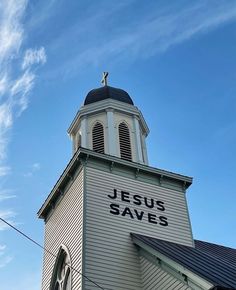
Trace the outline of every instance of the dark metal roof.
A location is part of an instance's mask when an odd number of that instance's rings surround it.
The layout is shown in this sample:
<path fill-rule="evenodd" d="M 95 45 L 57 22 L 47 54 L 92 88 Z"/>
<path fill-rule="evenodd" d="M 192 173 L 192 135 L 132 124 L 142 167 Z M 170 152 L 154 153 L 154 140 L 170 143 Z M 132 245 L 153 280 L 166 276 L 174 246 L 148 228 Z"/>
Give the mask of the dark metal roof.
<path fill-rule="evenodd" d="M 195 240 L 195 247 L 190 247 L 145 236 L 137 234 L 130 234 L 135 238 L 139 240 L 149 246 L 153 249 L 171 259 L 189 270 L 194 273 L 210 282 L 215 286 L 214 289 L 236 289 L 236 249 L 234 249 L 206 242 Z"/>
<path fill-rule="evenodd" d="M 219 259 L 225 263 L 229 263 L 229 265 L 233 265 L 235 268 L 236 270 L 236 249 L 231 248 L 220 245 L 214 244 L 207 242 L 196 240 L 195 239 L 195 244 L 197 249 L 208 254 L 214 256 L 214 257 Z"/>
<path fill-rule="evenodd" d="M 133 105 L 133 102 L 131 98 L 127 92 L 121 89 L 116 88 L 108 86 L 104 86 L 99 88 L 91 90 L 87 95 L 84 102 L 84 105 L 86 105 L 100 101 L 110 98 L 115 100 Z"/>

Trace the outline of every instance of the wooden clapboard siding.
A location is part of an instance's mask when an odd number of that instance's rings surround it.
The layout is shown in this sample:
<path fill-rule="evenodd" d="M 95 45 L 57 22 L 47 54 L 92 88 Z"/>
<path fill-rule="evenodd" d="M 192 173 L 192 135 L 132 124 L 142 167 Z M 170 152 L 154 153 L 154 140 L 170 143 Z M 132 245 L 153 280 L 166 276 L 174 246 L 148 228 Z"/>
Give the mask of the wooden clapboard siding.
<path fill-rule="evenodd" d="M 136 248 L 133 244 L 130 237 L 130 232 L 142 234 L 182 244 L 189 246 L 193 246 L 192 234 L 188 216 L 188 212 L 184 193 L 124 177 L 92 168 L 87 167 L 85 175 L 86 185 L 85 193 L 86 197 L 86 211 L 85 215 L 86 223 L 85 250 L 85 274 L 91 279 L 106 289 L 119 290 L 124 289 L 137 290 L 142 289 L 142 283 L 140 267 L 139 256 Z M 127 216 L 115 215 L 110 214 L 110 204 L 112 202 L 120 204 L 120 208 L 124 209 L 127 205 L 132 211 L 134 208 L 155 214 L 167 216 L 169 225 L 165 227 L 158 224 L 154 224 L 148 223 L 146 214 L 143 221 L 135 220 Z M 114 187 L 119 193 L 121 189 L 132 194 L 138 194 L 149 198 L 153 198 L 164 202 L 166 210 L 162 212 L 152 209 L 147 209 L 144 205 L 139 206 L 119 200 L 118 201 L 108 198 L 108 194 L 112 195 Z M 85 281 L 85 290 L 92 290 L 97 288 L 87 281 Z"/>
<path fill-rule="evenodd" d="M 191 288 L 182 282 L 163 270 L 157 265 L 152 264 L 152 263 L 145 258 L 141 256 L 140 257 L 141 274 L 142 280 L 142 289 L 145 290 L 176 290 L 191 290 Z"/>
<path fill-rule="evenodd" d="M 57 204 L 52 214 L 47 221 L 45 227 L 45 247 L 55 255 L 57 255 L 60 245 L 63 244 L 68 248 L 70 255 L 72 266 L 82 273 L 82 262 L 83 228 L 83 182 L 84 174 L 82 170 L 76 178 L 71 186 L 64 195 L 59 204 Z M 48 290 L 52 276 L 53 268 L 56 259 L 46 252 L 44 252 L 43 271 L 42 290 Z M 82 282 L 81 275 L 73 271 L 72 272 L 72 289 L 81 289 Z"/>

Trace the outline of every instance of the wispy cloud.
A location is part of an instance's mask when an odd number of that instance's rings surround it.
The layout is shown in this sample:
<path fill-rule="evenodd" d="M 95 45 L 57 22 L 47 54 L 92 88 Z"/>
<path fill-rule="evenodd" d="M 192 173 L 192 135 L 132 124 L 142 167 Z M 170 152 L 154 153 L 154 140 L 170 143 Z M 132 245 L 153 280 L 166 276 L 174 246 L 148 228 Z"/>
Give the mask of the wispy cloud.
<path fill-rule="evenodd" d="M 1 165 L 1 161 L 5 158 L 6 154 L 6 147 L 8 143 L 8 137 L 6 134 L 8 130 L 12 125 L 12 116 L 11 111 L 7 102 L 0 104 L 0 167 Z M 1 167 L 3 168 L 2 170 L 7 167 Z"/>
<path fill-rule="evenodd" d="M 6 245 L 1 245 L 0 243 L 0 253 L 4 250 L 6 249 Z"/>
<path fill-rule="evenodd" d="M 12 224 L 16 224 L 13 222 L 13 218 L 15 218 L 16 214 L 14 211 L 8 209 L 6 210 L 0 210 L 0 217 L 8 222 Z M 1 221 L 0 222 L 0 231 L 7 229 L 9 227 L 6 224 Z"/>
<path fill-rule="evenodd" d="M 17 225 L 16 224 L 14 220 L 16 216 L 16 214 L 13 210 L 9 209 L 0 209 L 0 218 L 13 225 Z M 8 255 L 5 255 L 6 246 L 1 244 L 0 245 L 0 268 L 2 268 L 12 261 L 12 257 Z M 12 191 L 4 189 L 0 189 L 0 202 L 2 202 L 8 199 L 15 198 L 16 196 L 12 194 Z M 4 222 L 0 220 L 0 231 L 3 231 L 9 229 L 9 226 Z"/>
<path fill-rule="evenodd" d="M 8 83 L 7 76 L 3 74 L 1 78 L 0 76 L 0 96 L 2 95 L 7 91 L 8 87 Z"/>
<path fill-rule="evenodd" d="M 22 69 L 28 68 L 29 67 L 35 64 L 44 64 L 46 61 L 46 54 L 45 49 L 44 47 L 40 47 L 42 48 L 36 50 L 34 49 L 28 49 L 26 50 L 22 65 Z"/>
<path fill-rule="evenodd" d="M 25 177 L 29 177 L 33 176 L 33 174 L 37 171 L 41 169 L 41 167 L 39 163 L 35 163 L 30 166 L 30 170 L 22 175 Z"/>
<path fill-rule="evenodd" d="M 7 249 L 6 245 L 1 245 L 0 243 L 0 268 L 2 268 L 6 266 L 8 264 L 13 260 L 13 257 L 8 255 L 5 255 L 6 247 Z"/>
<path fill-rule="evenodd" d="M 1 42 L 0 49 L 0 64 L 6 60 L 11 58 L 15 56 L 18 52 L 22 43 L 23 39 L 23 28 L 20 21 L 25 10 L 27 4 L 27 0 L 20 0 L 16 1 L 12 0 L 2 0 L 0 6 L 0 38 Z"/>
<path fill-rule="evenodd" d="M 33 31 L 37 30 L 40 28 L 42 28 L 45 23 L 47 23 L 48 20 L 52 18 L 53 14 L 56 14 L 58 10 L 57 9 L 60 4 L 63 1 L 53 0 L 47 0 L 46 2 L 44 1 L 35 1 L 34 3 L 30 3 L 35 11 L 37 11 L 40 13 L 31 13 L 29 16 L 28 14 L 29 18 L 27 25 L 27 29 Z"/>
<path fill-rule="evenodd" d="M 35 170 L 39 170 L 41 167 L 39 163 L 34 163 L 32 166 L 33 169 Z"/>
<path fill-rule="evenodd" d="M 8 264 L 13 260 L 13 257 L 11 256 L 5 256 L 7 257 L 2 257 L 4 258 L 0 259 L 0 268 L 2 268 L 6 266 Z"/>
<path fill-rule="evenodd" d="M 16 197 L 17 196 L 11 193 L 13 193 L 12 190 L 2 189 L 0 187 L 0 202 L 4 201 L 5 200 L 11 199 Z"/>
<path fill-rule="evenodd" d="M 28 106 L 29 98 L 30 93 L 34 86 L 36 78 L 36 70 L 38 65 L 46 63 L 46 53 L 44 47 L 36 48 L 35 49 L 29 48 L 24 51 L 23 46 L 24 41 L 27 32 L 24 30 L 23 21 L 26 11 L 28 0 L 2 0 L 0 3 L 0 177 L 2 178 L 11 172 L 10 166 L 6 164 L 7 150 L 10 138 L 9 134 L 16 120 Z M 0 217 L 14 224 L 14 219 L 16 214 L 13 210 L 0 208 Z M 1 202 L 14 197 L 11 191 L 0 188 L 0 200 Z M 0 261 L 0 267 L 2 267 L 11 261 L 11 257 L 5 257 L 5 259 Z M 0 231 L 4 230 L 8 227 L 4 223 L 0 222 Z M 38 164 L 34 165 L 34 170 L 38 169 Z M 0 207 L 4 207 L 2 203 Z"/>
<path fill-rule="evenodd" d="M 236 19 L 236 1 L 209 1 L 185 2 L 181 1 L 174 4 L 168 4 L 161 8 L 157 1 L 154 6 L 145 11 L 138 11 L 134 16 L 129 19 L 121 20 L 127 7 L 123 5 L 117 9 L 110 11 L 109 17 L 105 17 L 108 9 L 99 9 L 93 18 L 90 14 L 88 18 L 83 20 L 83 25 L 75 25 L 58 39 L 53 39 L 52 50 L 56 47 L 63 51 L 63 47 L 66 46 L 66 51 L 70 50 L 69 59 L 65 55 L 60 70 L 57 66 L 57 71 L 68 73 L 78 72 L 78 68 L 82 68 L 89 64 L 96 66 L 104 62 L 125 61 L 129 62 L 138 58 L 148 58 L 158 53 L 162 53 L 174 46 L 200 35 L 208 32 L 218 27 Z M 112 33 L 105 28 L 110 26 L 110 22 L 113 22 L 113 27 Z M 69 39 L 72 39 L 73 43 L 72 49 L 67 45 Z M 127 9 L 135 9 L 135 3 L 129 2 L 130 7 Z M 73 47 L 78 47 L 77 51 L 73 50 Z M 54 70 L 51 75 L 58 73 Z M 91 40 L 87 41 L 89 34 Z M 103 31 L 102 36 L 99 31 Z M 87 45 L 82 44 L 87 43 Z"/>
<path fill-rule="evenodd" d="M 34 85 L 35 81 L 35 70 L 32 69 L 38 64 L 44 64 L 46 61 L 46 56 L 45 49 L 42 47 L 38 49 L 27 49 L 23 58 L 21 49 L 25 34 L 22 22 L 28 1 L 26 0 L 20 0 L 16 1 L 12 0 L 2 0 L 0 6 L 0 68 L 1 66 L 0 75 L 0 156 L 0 166 L 6 155 L 6 150 L 9 140 L 8 133 L 12 126 L 16 117 L 17 117 L 27 108 L 28 102 L 28 96 Z M 18 75 L 15 73 L 13 77 L 12 71 L 19 71 Z M 22 62 L 21 66 L 23 71 L 20 71 L 19 62 Z"/>
<path fill-rule="evenodd" d="M 0 168 L 0 177 L 8 175 L 10 173 L 11 169 L 9 166 L 3 166 L 1 167 Z"/>

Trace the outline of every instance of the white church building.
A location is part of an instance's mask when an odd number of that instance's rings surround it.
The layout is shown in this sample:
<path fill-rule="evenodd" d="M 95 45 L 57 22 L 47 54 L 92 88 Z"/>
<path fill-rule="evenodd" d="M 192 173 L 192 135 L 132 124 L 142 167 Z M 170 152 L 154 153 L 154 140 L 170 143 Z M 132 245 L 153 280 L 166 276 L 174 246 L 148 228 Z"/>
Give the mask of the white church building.
<path fill-rule="evenodd" d="M 93 290 L 97 289 L 114 290 L 159 290 L 170 289 L 183 290 L 188 289 L 205 290 L 210 289 L 219 290 L 236 289 L 236 250 L 229 248 L 193 239 L 186 198 L 186 192 L 193 178 L 149 166 L 146 145 L 146 140 L 149 130 L 142 114 L 126 91 L 106 85 L 108 73 L 104 73 L 104 87 L 89 91 L 83 105 L 77 113 L 68 130 L 73 146 L 72 158 L 38 212 L 38 217 L 45 220 L 45 237 L 42 280 L 42 290 Z"/>

